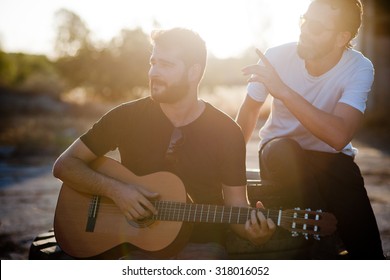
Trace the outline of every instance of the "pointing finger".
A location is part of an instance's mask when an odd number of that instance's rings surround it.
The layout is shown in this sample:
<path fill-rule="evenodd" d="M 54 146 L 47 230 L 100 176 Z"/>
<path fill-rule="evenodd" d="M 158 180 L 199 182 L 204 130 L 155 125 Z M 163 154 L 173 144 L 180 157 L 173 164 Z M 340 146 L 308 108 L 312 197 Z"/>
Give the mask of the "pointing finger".
<path fill-rule="evenodd" d="M 256 48 L 256 52 L 260 59 L 264 64 L 267 67 L 273 68 L 272 64 L 269 61 L 266 57 L 260 50 Z"/>
<path fill-rule="evenodd" d="M 260 75 L 262 71 L 261 67 L 263 67 L 256 64 L 254 65 L 246 66 L 246 67 L 242 69 L 242 71 L 244 75 L 249 75 L 253 74 Z"/>

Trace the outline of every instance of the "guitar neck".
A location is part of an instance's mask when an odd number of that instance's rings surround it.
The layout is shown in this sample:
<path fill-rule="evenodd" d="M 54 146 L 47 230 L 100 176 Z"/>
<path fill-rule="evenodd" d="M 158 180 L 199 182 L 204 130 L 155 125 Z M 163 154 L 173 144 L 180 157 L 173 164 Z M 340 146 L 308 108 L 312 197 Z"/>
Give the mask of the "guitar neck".
<path fill-rule="evenodd" d="M 154 220 L 171 221 L 196 222 L 211 223 L 244 224 L 250 217 L 252 210 L 261 211 L 266 218 L 270 218 L 276 221 L 279 221 L 282 214 L 282 210 L 269 210 L 246 207 L 225 206 L 204 204 L 189 204 L 180 202 L 166 201 L 155 201 L 154 204 L 158 212 L 153 218 Z"/>

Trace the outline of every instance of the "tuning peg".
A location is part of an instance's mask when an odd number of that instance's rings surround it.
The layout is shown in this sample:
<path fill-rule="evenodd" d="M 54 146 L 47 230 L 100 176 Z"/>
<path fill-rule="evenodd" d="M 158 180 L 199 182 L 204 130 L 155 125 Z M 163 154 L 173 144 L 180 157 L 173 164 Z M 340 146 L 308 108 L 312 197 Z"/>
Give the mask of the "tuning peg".
<path fill-rule="evenodd" d="M 320 236 L 317 234 L 312 236 L 314 237 L 313 238 L 318 241 L 320 240 Z"/>
<path fill-rule="evenodd" d="M 308 233 L 303 233 L 304 236 L 307 241 L 309 238 Z"/>
<path fill-rule="evenodd" d="M 299 233 L 295 231 L 292 231 L 291 234 L 292 237 L 298 237 L 299 235 Z"/>

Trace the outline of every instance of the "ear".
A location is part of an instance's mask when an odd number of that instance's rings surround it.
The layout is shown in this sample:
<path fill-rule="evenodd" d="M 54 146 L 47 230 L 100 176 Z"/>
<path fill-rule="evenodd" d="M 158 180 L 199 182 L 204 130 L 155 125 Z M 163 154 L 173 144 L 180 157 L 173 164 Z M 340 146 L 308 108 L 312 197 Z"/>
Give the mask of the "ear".
<path fill-rule="evenodd" d="M 343 32 L 339 32 L 337 39 L 337 46 L 340 47 L 344 47 L 349 43 L 352 38 L 351 32 L 347 31 L 341 31 Z"/>
<path fill-rule="evenodd" d="M 202 69 L 200 64 L 195 64 L 191 66 L 188 71 L 188 77 L 189 81 L 198 82 L 199 82 L 202 77 Z"/>

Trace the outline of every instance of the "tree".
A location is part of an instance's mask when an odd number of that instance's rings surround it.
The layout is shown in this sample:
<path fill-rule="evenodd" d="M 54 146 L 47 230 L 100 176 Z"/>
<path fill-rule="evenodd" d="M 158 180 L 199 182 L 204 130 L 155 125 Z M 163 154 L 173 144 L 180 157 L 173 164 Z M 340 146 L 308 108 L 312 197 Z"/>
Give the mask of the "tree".
<path fill-rule="evenodd" d="M 61 9 L 55 13 L 57 24 L 57 36 L 55 42 L 55 51 L 59 57 L 70 56 L 75 56 L 81 49 L 85 48 L 89 48 L 91 45 L 89 37 L 90 31 L 85 24 L 78 15 L 66 9 Z"/>

